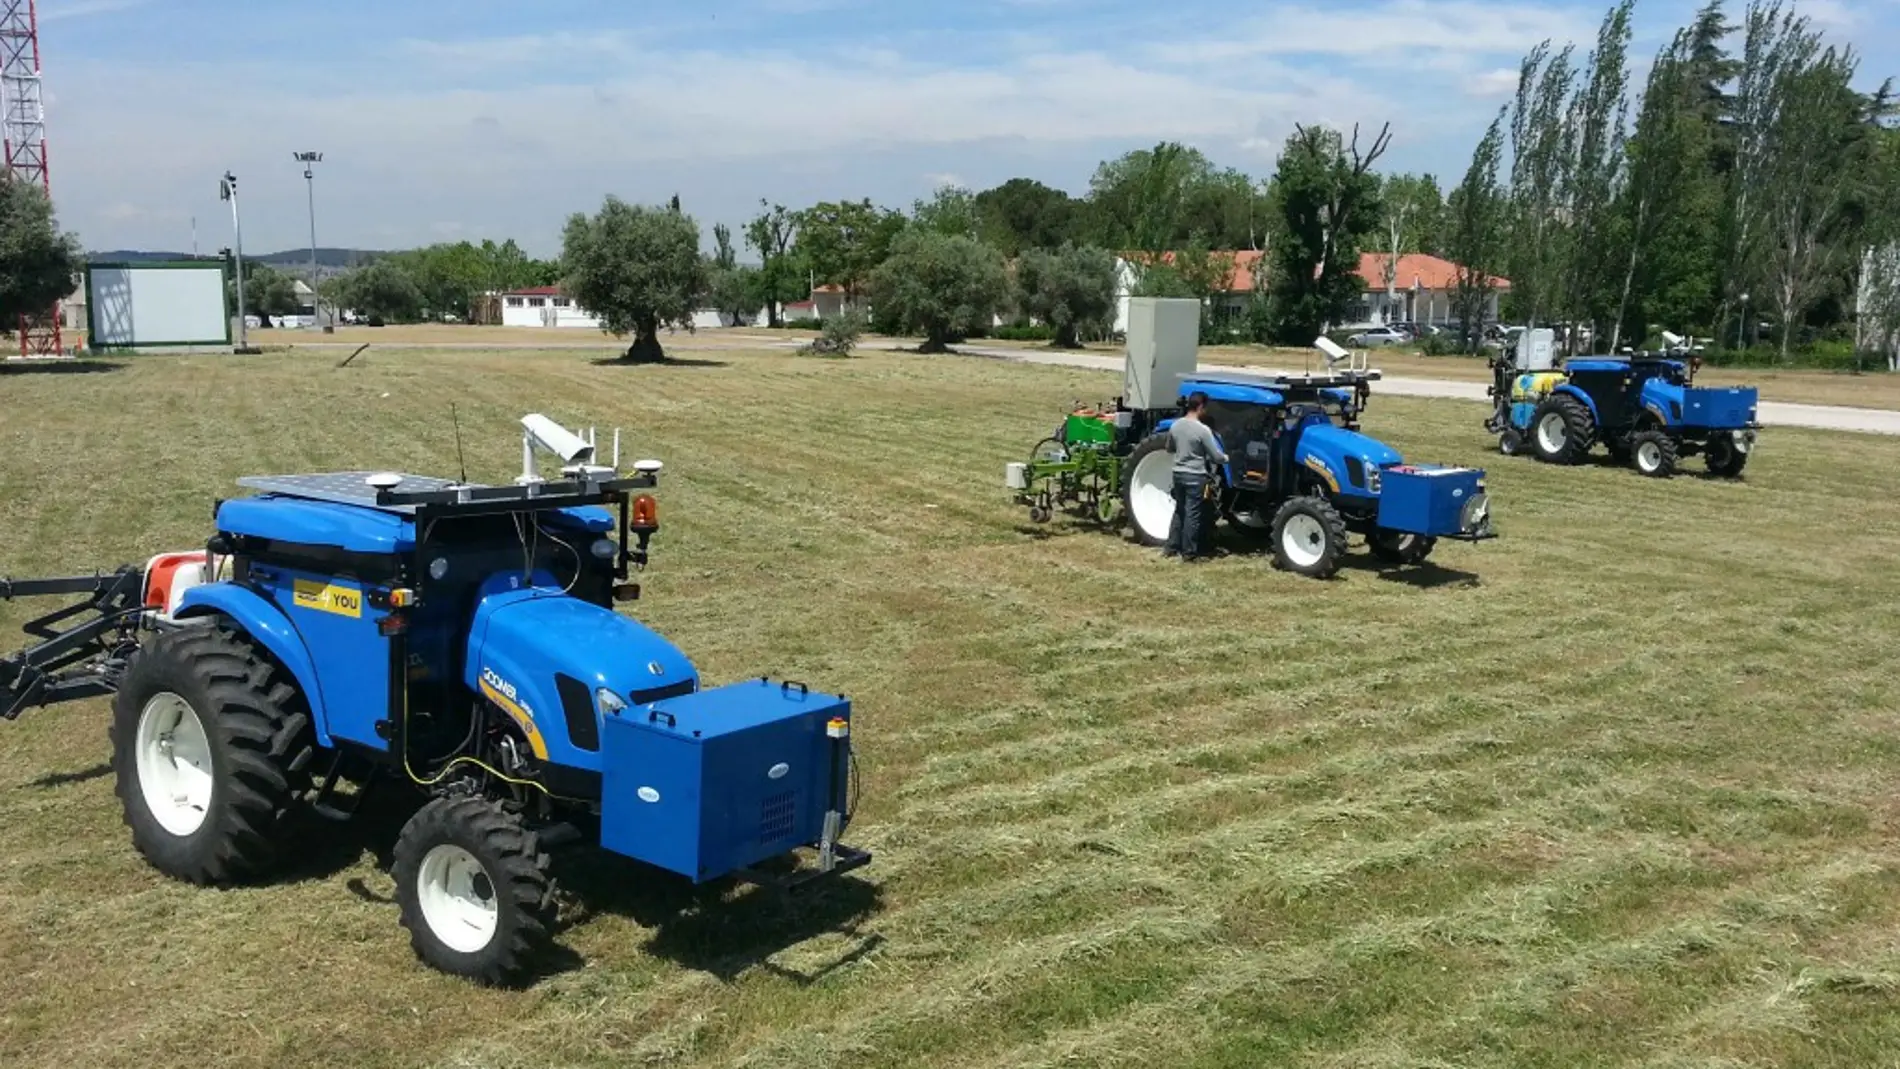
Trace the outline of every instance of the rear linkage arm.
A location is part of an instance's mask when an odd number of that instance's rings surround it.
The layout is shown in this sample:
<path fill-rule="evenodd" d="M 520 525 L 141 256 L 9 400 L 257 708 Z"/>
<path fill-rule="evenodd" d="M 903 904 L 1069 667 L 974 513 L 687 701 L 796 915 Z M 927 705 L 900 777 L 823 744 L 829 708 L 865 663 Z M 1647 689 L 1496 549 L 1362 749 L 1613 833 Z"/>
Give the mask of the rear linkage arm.
<path fill-rule="evenodd" d="M 0 577 L 0 601 L 29 597 L 83 594 L 86 600 L 26 622 L 23 629 L 29 636 L 42 640 L 17 653 L 0 658 L 0 720 L 13 720 L 29 708 L 114 693 L 134 642 L 132 635 L 142 614 L 143 570 L 127 565 L 110 574 L 47 579 L 13 580 Z"/>

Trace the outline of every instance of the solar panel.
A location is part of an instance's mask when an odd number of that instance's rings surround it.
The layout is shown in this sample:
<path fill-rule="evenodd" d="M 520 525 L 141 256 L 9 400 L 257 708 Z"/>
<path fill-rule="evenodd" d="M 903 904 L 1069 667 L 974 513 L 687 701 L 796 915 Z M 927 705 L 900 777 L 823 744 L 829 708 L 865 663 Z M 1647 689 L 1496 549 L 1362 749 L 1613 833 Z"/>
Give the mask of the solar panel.
<path fill-rule="evenodd" d="M 240 486 L 259 491 L 310 500 L 377 508 L 396 513 L 413 513 L 414 505 L 378 505 L 379 488 L 370 485 L 368 481 L 377 472 L 355 471 L 346 472 L 242 477 L 237 481 Z M 397 492 L 406 493 L 442 491 L 459 485 L 452 480 L 403 473 L 400 483 L 391 489 Z"/>

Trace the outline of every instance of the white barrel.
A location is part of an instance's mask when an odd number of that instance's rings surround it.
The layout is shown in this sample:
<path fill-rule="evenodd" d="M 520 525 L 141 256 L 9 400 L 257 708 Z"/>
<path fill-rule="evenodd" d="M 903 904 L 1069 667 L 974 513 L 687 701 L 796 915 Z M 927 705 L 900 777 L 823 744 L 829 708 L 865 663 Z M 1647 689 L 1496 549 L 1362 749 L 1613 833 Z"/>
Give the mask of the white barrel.
<path fill-rule="evenodd" d="M 1006 488 L 1016 490 L 1028 490 L 1027 464 L 1019 462 L 1013 462 L 1006 465 L 1005 484 Z"/>

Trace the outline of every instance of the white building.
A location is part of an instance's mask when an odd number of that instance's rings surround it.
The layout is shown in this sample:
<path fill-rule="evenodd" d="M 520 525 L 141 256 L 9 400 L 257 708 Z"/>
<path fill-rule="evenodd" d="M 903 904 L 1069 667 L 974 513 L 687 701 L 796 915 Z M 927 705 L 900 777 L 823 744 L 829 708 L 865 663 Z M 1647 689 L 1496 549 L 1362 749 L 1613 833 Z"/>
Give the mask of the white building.
<path fill-rule="evenodd" d="M 560 327 L 601 329 L 601 320 L 575 305 L 558 286 L 541 286 L 500 293 L 500 321 L 502 326 L 521 327 Z"/>

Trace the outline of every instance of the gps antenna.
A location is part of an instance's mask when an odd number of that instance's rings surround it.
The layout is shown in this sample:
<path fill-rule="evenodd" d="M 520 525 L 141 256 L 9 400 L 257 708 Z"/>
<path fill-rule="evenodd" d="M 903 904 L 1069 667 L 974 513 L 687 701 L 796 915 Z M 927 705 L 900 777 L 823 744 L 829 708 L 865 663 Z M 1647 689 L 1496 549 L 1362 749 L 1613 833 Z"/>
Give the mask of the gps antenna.
<path fill-rule="evenodd" d="M 459 479 L 461 484 L 466 485 L 467 481 L 465 460 L 463 455 L 462 442 L 459 431 L 459 419 L 457 415 L 455 403 L 451 402 L 452 423 L 454 427 L 455 439 L 458 457 Z"/>

